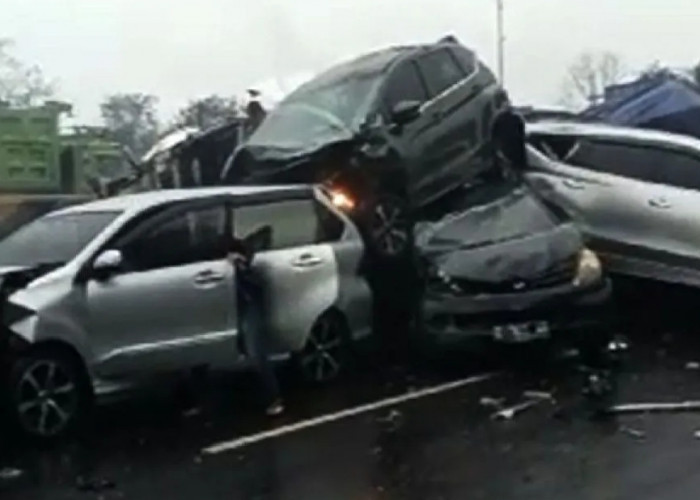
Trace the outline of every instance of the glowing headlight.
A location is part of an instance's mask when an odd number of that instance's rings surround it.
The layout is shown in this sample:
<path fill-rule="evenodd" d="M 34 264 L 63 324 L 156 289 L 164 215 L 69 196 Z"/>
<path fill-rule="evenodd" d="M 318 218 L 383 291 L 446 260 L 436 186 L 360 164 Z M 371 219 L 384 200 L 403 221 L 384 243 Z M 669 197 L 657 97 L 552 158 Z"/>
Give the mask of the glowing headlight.
<path fill-rule="evenodd" d="M 330 194 L 331 201 L 334 206 L 342 210 L 351 210 L 354 208 L 355 204 L 354 200 L 347 194 L 345 192 L 337 190 L 333 190 Z"/>
<path fill-rule="evenodd" d="M 588 249 L 583 249 L 579 255 L 576 275 L 573 281 L 574 286 L 585 286 L 598 281 L 602 275 L 602 267 L 599 259 L 595 253 Z"/>

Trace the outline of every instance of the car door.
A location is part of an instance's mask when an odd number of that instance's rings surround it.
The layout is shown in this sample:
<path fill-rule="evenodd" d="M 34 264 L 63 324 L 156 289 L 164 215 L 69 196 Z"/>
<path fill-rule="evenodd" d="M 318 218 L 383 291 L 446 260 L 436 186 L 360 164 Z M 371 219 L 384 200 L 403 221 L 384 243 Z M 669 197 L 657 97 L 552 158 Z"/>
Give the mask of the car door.
<path fill-rule="evenodd" d="M 244 238 L 266 226 L 270 228 L 272 236 L 269 248 L 260 251 L 255 255 L 252 266 L 265 283 L 265 310 L 266 326 L 272 337 L 274 351 L 280 353 L 301 350 L 313 324 L 319 316 L 336 302 L 339 290 L 338 269 L 333 250 L 329 244 L 316 242 L 317 222 L 313 197 L 274 201 L 256 202 L 252 201 L 234 208 L 233 218 L 234 230 L 237 237 Z"/>
<path fill-rule="evenodd" d="M 432 140 L 433 121 L 429 115 L 423 112 L 413 121 L 404 125 L 398 126 L 391 124 L 391 111 L 397 104 L 407 101 L 416 101 L 425 105 L 428 99 L 428 93 L 414 60 L 409 59 L 403 61 L 392 69 L 381 92 L 380 104 L 384 121 L 388 123 L 392 138 L 396 148 L 400 153 L 407 176 L 409 193 L 413 195 L 417 194 L 415 188 L 420 185 L 422 173 L 421 169 L 425 161 L 425 154 Z"/>
<path fill-rule="evenodd" d="M 430 200 L 447 190 L 460 184 L 466 171 L 468 154 L 477 144 L 480 114 L 469 107 L 479 90 L 474 85 L 475 68 L 471 67 L 471 72 L 460 65 L 457 59 L 448 47 L 442 46 L 420 55 L 417 60 L 421 74 L 427 85 L 430 100 L 426 103 L 424 112 L 434 125 L 429 146 L 424 155 L 424 161 L 421 167 L 423 176 L 420 186 L 421 199 Z"/>
<path fill-rule="evenodd" d="M 236 334 L 234 282 L 234 269 L 225 259 L 222 234 L 226 226 L 226 210 L 222 201 L 211 204 L 182 205 L 146 218 L 109 245 L 122 252 L 123 264 L 119 270 L 104 280 L 90 279 L 86 285 L 86 300 L 89 316 L 90 339 L 100 374 L 111 375 L 185 368 L 214 361 L 225 351 L 232 361 L 236 355 L 234 338 Z"/>
<path fill-rule="evenodd" d="M 533 163 L 533 156 L 529 157 L 530 169 L 528 179 L 539 192 L 571 214 L 590 240 L 589 244 L 604 257 L 610 270 L 643 275 L 650 265 L 661 260 L 670 243 L 667 236 L 654 228 L 664 227 L 664 214 L 653 206 L 660 203 L 668 193 L 665 187 L 655 183 L 658 160 L 653 157 L 653 151 L 638 144 L 598 137 L 554 136 L 538 135 L 529 139 L 550 153 L 550 159 Z"/>

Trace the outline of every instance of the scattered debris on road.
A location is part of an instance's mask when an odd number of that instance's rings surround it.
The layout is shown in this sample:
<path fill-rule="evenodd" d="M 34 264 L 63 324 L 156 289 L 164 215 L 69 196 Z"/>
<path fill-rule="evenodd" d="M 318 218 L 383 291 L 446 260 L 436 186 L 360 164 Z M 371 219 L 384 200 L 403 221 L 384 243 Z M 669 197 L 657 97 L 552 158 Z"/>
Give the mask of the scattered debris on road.
<path fill-rule="evenodd" d="M 505 398 L 495 398 L 488 396 L 483 396 L 480 400 L 480 405 L 485 407 L 497 409 L 501 409 L 505 401 Z"/>
<path fill-rule="evenodd" d="M 0 481 L 10 481 L 21 477 L 25 472 L 20 469 L 8 467 L 0 469 Z"/>
<path fill-rule="evenodd" d="M 551 392 L 535 390 L 528 390 L 523 392 L 523 396 L 529 399 L 538 399 L 546 401 L 555 402 L 556 400 Z"/>
<path fill-rule="evenodd" d="M 700 370 L 700 362 L 694 361 L 690 361 L 686 363 L 685 368 L 685 369 L 690 370 Z"/>
<path fill-rule="evenodd" d="M 503 420 L 511 420 L 518 414 L 544 401 L 540 399 L 531 399 L 526 401 L 510 407 L 509 408 L 505 408 L 494 413 L 491 417 L 492 419 Z"/>
<path fill-rule="evenodd" d="M 683 411 L 700 411 L 700 401 L 683 401 L 685 402 L 671 403 L 635 403 L 616 405 L 608 408 L 607 412 L 619 414 L 624 413 L 666 412 Z"/>
<path fill-rule="evenodd" d="M 646 437 L 646 432 L 643 431 L 638 429 L 633 428 L 626 426 L 621 426 L 619 429 L 622 433 L 626 434 L 636 439 L 641 440 L 645 439 Z"/>

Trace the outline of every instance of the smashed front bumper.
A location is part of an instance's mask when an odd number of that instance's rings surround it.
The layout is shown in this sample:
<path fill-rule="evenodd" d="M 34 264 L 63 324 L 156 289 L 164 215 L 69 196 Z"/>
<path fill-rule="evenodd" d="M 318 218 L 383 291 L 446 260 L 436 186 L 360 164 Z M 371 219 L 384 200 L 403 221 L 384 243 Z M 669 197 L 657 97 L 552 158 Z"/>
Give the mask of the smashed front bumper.
<path fill-rule="evenodd" d="M 609 327 L 612 317 L 610 302 L 612 287 L 609 279 L 605 278 L 592 286 L 582 289 L 571 285 L 567 285 L 518 293 L 468 296 L 455 296 L 427 291 L 421 306 L 422 335 L 430 344 L 442 347 L 479 344 L 521 343 L 521 340 L 502 333 L 513 325 L 547 325 L 547 338 L 556 341 L 563 340 L 574 343 L 586 342 L 609 334 Z"/>

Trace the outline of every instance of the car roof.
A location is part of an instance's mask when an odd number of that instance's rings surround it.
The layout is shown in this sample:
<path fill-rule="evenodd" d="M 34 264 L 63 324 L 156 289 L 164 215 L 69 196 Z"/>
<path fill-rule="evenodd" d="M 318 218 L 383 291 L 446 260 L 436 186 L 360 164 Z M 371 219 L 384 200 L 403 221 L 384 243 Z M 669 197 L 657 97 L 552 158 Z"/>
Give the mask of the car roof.
<path fill-rule="evenodd" d="M 307 185 L 281 185 L 277 186 L 239 186 L 183 189 L 165 189 L 105 198 L 61 209 L 52 213 L 52 215 L 74 214 L 89 212 L 124 211 L 138 212 L 151 207 L 170 202 L 226 195 L 237 197 L 250 197 L 263 194 L 297 195 L 310 194 L 314 187 Z"/>
<path fill-rule="evenodd" d="M 289 95 L 292 95 L 325 86 L 342 80 L 349 75 L 383 73 L 389 69 L 398 60 L 420 51 L 441 47 L 450 47 L 457 46 L 466 48 L 455 40 L 442 39 L 435 42 L 416 44 L 398 45 L 372 51 L 337 64 L 320 73 Z"/>
<path fill-rule="evenodd" d="M 700 140 L 693 137 L 655 130 L 612 125 L 595 123 L 577 123 L 557 121 L 540 121 L 526 124 L 527 133 L 554 135 L 574 135 L 584 137 L 597 137 L 626 139 L 640 142 L 663 143 L 686 147 L 700 150 Z"/>

